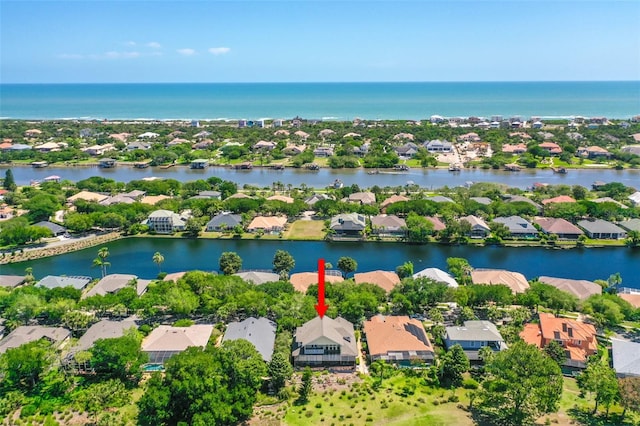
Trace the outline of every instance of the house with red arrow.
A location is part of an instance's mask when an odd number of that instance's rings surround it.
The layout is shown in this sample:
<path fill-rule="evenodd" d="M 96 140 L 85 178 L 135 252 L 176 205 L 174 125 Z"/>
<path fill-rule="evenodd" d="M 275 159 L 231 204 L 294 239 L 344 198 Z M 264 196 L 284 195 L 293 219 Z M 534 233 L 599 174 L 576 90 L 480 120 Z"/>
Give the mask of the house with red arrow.
<path fill-rule="evenodd" d="M 297 328 L 294 337 L 292 356 L 294 366 L 355 366 L 358 353 L 353 324 L 341 317 L 334 319 L 324 315 L 322 317 L 318 316 Z"/>

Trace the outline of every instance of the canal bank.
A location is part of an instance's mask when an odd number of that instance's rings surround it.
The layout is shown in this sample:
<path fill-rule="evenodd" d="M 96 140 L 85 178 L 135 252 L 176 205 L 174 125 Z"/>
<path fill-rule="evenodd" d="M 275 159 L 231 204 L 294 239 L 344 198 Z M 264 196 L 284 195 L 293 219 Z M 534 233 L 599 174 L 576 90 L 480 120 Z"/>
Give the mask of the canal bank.
<path fill-rule="evenodd" d="M 155 252 L 161 252 L 165 259 L 161 269 L 168 273 L 191 270 L 218 271 L 218 258 L 225 251 L 237 252 L 243 260 L 243 269 L 271 269 L 274 254 L 278 250 L 285 250 L 292 254 L 296 262 L 293 272 L 315 271 L 319 257 L 335 265 L 341 256 L 353 257 L 358 263 L 358 271 L 383 270 L 392 270 L 407 261 L 413 262 L 415 271 L 430 267 L 446 268 L 446 259 L 450 257 L 465 257 L 474 268 L 496 268 L 522 272 L 529 280 L 542 275 L 588 280 L 605 279 L 615 273 L 620 273 L 625 287 L 640 288 L 640 276 L 637 269 L 640 264 L 640 250 L 620 247 L 580 248 L 562 250 L 540 247 L 500 247 L 496 246 L 478 247 L 468 245 L 450 246 L 437 244 L 413 245 L 402 243 L 374 243 L 265 240 L 142 238 L 126 238 L 103 244 L 110 250 L 108 273 L 131 273 L 143 278 L 154 278 L 158 272 L 158 266 L 151 260 Z M 60 275 L 86 275 L 98 277 L 101 271 L 91 266 L 97 253 L 96 246 L 62 255 L 0 266 L 0 274 L 23 274 L 26 267 L 32 267 L 37 279 L 49 274 Z"/>

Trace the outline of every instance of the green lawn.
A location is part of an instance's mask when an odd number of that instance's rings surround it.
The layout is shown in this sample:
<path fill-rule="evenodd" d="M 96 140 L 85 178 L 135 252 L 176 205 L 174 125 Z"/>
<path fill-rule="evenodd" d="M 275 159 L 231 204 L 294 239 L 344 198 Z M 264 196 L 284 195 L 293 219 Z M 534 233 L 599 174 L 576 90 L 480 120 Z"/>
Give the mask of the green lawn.
<path fill-rule="evenodd" d="M 293 240 L 323 240 L 325 235 L 324 226 L 324 220 L 298 220 L 291 224 L 288 230 L 284 231 L 284 239 Z"/>

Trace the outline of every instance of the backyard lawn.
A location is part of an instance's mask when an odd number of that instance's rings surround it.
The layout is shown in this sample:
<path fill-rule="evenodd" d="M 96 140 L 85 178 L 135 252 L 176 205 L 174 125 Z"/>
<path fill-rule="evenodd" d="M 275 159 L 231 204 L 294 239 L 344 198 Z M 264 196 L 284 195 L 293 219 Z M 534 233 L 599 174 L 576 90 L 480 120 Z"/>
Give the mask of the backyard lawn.
<path fill-rule="evenodd" d="M 284 232 L 284 238 L 291 240 L 323 240 L 325 236 L 324 227 L 324 221 L 320 220 L 298 220 L 293 223 L 288 230 Z"/>

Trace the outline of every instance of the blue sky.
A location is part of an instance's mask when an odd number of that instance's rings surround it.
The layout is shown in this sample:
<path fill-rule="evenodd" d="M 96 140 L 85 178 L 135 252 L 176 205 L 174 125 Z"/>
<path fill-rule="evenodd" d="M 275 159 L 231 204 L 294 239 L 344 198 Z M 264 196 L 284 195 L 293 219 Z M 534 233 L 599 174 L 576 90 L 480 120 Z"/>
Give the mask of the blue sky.
<path fill-rule="evenodd" d="M 640 1 L 396 1 L 135 1 L 54 1 L 0 0 L 0 83 L 170 82 L 468 81 L 627 80 L 640 80 Z"/>

